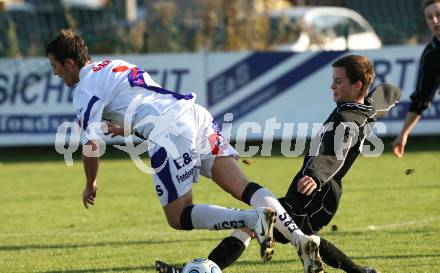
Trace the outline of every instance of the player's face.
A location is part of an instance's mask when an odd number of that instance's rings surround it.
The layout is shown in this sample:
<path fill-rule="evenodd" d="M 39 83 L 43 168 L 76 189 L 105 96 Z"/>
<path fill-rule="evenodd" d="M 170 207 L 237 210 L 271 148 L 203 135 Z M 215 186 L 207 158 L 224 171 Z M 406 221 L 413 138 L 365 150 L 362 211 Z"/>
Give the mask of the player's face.
<path fill-rule="evenodd" d="M 432 32 L 440 41 L 440 3 L 437 2 L 432 4 L 427 7 L 426 7 L 424 12 L 426 21 Z"/>
<path fill-rule="evenodd" d="M 53 71 L 54 75 L 58 75 L 64 82 L 67 86 L 72 86 L 78 82 L 79 80 L 79 70 L 75 64 L 72 59 L 66 59 L 65 63 L 63 64 L 62 64 L 56 60 L 52 54 L 48 54 L 48 57 L 50 61 Z"/>
<path fill-rule="evenodd" d="M 360 95 L 359 87 L 359 83 L 352 84 L 347 76 L 345 68 L 339 67 L 333 67 L 333 81 L 331 87 L 333 94 L 333 98 L 336 103 L 349 102 L 360 102 L 359 93 Z"/>

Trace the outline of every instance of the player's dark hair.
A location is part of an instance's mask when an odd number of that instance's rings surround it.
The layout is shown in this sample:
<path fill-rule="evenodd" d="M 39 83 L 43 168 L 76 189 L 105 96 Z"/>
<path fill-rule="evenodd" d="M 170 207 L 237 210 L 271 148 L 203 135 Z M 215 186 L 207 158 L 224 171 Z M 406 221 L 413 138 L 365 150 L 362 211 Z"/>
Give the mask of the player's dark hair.
<path fill-rule="evenodd" d="M 89 61 L 91 61 L 91 58 L 88 52 L 88 49 L 86 45 L 84 40 L 70 29 L 63 29 L 54 39 L 47 44 L 45 48 L 46 56 L 48 56 L 48 54 L 52 54 L 55 59 L 63 65 L 64 65 L 66 59 L 70 58 L 81 68 Z"/>
<path fill-rule="evenodd" d="M 332 64 L 332 67 L 337 67 L 344 68 L 351 84 L 353 84 L 359 81 L 362 83 L 361 91 L 363 91 L 365 97 L 368 93 L 368 90 L 373 81 L 375 74 L 373 66 L 370 62 L 367 57 L 359 55 L 348 55 L 339 59 Z"/>
<path fill-rule="evenodd" d="M 440 0 L 424 0 L 422 3 L 422 11 L 423 11 L 429 6 L 432 4 L 436 3 L 440 3 Z"/>

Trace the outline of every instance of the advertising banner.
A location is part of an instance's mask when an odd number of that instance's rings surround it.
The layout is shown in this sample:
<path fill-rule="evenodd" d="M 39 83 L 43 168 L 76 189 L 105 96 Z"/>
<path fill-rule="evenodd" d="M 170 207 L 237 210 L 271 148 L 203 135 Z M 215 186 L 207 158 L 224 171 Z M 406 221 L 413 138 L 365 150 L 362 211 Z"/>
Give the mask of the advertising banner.
<path fill-rule="evenodd" d="M 49 61 L 45 58 L 29 58 L 16 60 L 8 59 L 0 59 L 0 146 L 39 145 L 53 145 L 58 126 L 65 121 L 77 121 L 72 104 L 73 88 L 67 87 L 58 76 L 53 75 Z M 193 92 L 197 94 L 200 101 L 205 100 L 204 83 L 203 54 L 169 54 L 167 55 L 150 55 L 106 56 L 93 56 L 94 61 L 101 61 L 107 59 L 123 59 L 144 68 L 163 87 L 181 92 Z"/>
<path fill-rule="evenodd" d="M 331 85 L 332 81 L 332 63 L 342 56 L 349 54 L 358 54 L 367 56 L 375 66 L 376 77 L 372 87 L 384 82 L 399 86 L 402 90 L 402 97 L 400 103 L 395 106 L 385 118 L 379 120 L 384 123 L 385 130 L 377 131 L 377 135 L 397 135 L 401 129 L 410 102 L 408 97 L 415 89 L 419 64 L 419 58 L 424 46 L 395 46 L 375 50 L 295 53 L 293 52 L 275 53 L 253 52 L 249 53 L 211 53 L 208 57 L 207 104 L 215 119 L 221 122 L 225 120 L 225 113 L 228 124 L 232 127 L 231 138 L 241 140 L 257 140 L 274 138 L 279 139 L 286 137 L 297 136 L 298 132 L 308 128 L 306 135 L 310 137 L 314 128 L 320 127 L 314 123 L 323 123 L 335 106 L 332 97 Z M 440 101 L 437 97 L 433 103 L 432 107 L 423 113 L 423 118 L 413 130 L 412 134 L 440 134 Z"/>
<path fill-rule="evenodd" d="M 396 135 L 401 129 L 409 103 L 409 96 L 415 89 L 419 58 L 424 46 L 393 46 L 376 50 L 320 52 L 225 52 L 211 53 L 203 52 L 188 54 L 162 54 L 107 56 L 93 56 L 93 60 L 100 61 L 106 59 L 122 59 L 141 67 L 151 75 L 153 79 L 165 88 L 181 93 L 192 92 L 197 93 L 197 103 L 207 107 L 218 122 L 230 129 L 230 138 L 240 140 L 261 140 L 267 138 L 274 138 L 310 136 L 315 129 L 325 120 L 335 106 L 332 97 L 331 85 L 332 79 L 332 62 L 347 54 L 359 54 L 367 56 L 373 63 L 376 71 L 376 77 L 373 86 L 385 82 L 399 86 L 402 90 L 402 100 L 383 120 L 386 128 L 377 134 Z M 72 105 L 73 88 L 67 87 L 60 78 L 52 74 L 50 64 L 46 58 L 0 59 L 0 146 L 19 145 L 53 145 L 58 125 L 65 121 L 76 121 Z M 440 134 L 440 100 L 436 97 L 431 108 L 424 112 L 422 119 L 413 130 L 413 134 Z"/>

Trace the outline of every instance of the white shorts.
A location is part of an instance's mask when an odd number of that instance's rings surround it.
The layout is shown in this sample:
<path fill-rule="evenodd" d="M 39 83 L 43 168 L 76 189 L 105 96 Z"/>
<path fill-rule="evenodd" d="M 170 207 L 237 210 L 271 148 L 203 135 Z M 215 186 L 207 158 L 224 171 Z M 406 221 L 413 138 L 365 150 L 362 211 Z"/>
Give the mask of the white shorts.
<path fill-rule="evenodd" d="M 153 144 L 149 147 L 149 153 L 151 160 L 151 165 L 156 172 L 153 176 L 156 192 L 160 200 L 161 205 L 164 206 L 172 202 L 191 190 L 193 182 L 197 182 L 200 174 L 211 179 L 212 175 L 211 170 L 216 157 L 221 156 L 232 156 L 238 159 L 238 154 L 232 146 L 221 136 L 219 128 L 211 115 L 206 109 L 194 103 L 182 116 L 175 120 L 176 124 L 158 137 L 152 139 Z"/>

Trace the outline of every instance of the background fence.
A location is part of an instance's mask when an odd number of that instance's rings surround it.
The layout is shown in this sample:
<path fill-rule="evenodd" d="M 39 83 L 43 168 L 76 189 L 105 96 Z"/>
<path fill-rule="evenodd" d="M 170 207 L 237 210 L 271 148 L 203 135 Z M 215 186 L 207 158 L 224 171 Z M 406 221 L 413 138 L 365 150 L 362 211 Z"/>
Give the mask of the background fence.
<path fill-rule="evenodd" d="M 430 37 L 429 31 L 424 22 L 419 0 L 371 0 L 367 1 L 349 0 L 316 0 L 290 1 L 262 0 L 165 0 L 159 1 L 137 0 L 35 0 L 13 1 L 3 2 L 0 15 L 0 57 L 43 56 L 43 45 L 60 29 L 69 27 L 78 31 L 86 39 L 91 54 L 165 52 L 191 52 L 203 49 L 212 51 L 245 50 L 269 50 L 271 38 L 267 20 L 262 16 L 267 10 L 279 6 L 296 5 L 326 5 L 343 6 L 356 10 L 371 23 L 385 45 L 408 43 L 413 44 L 426 42 Z"/>

